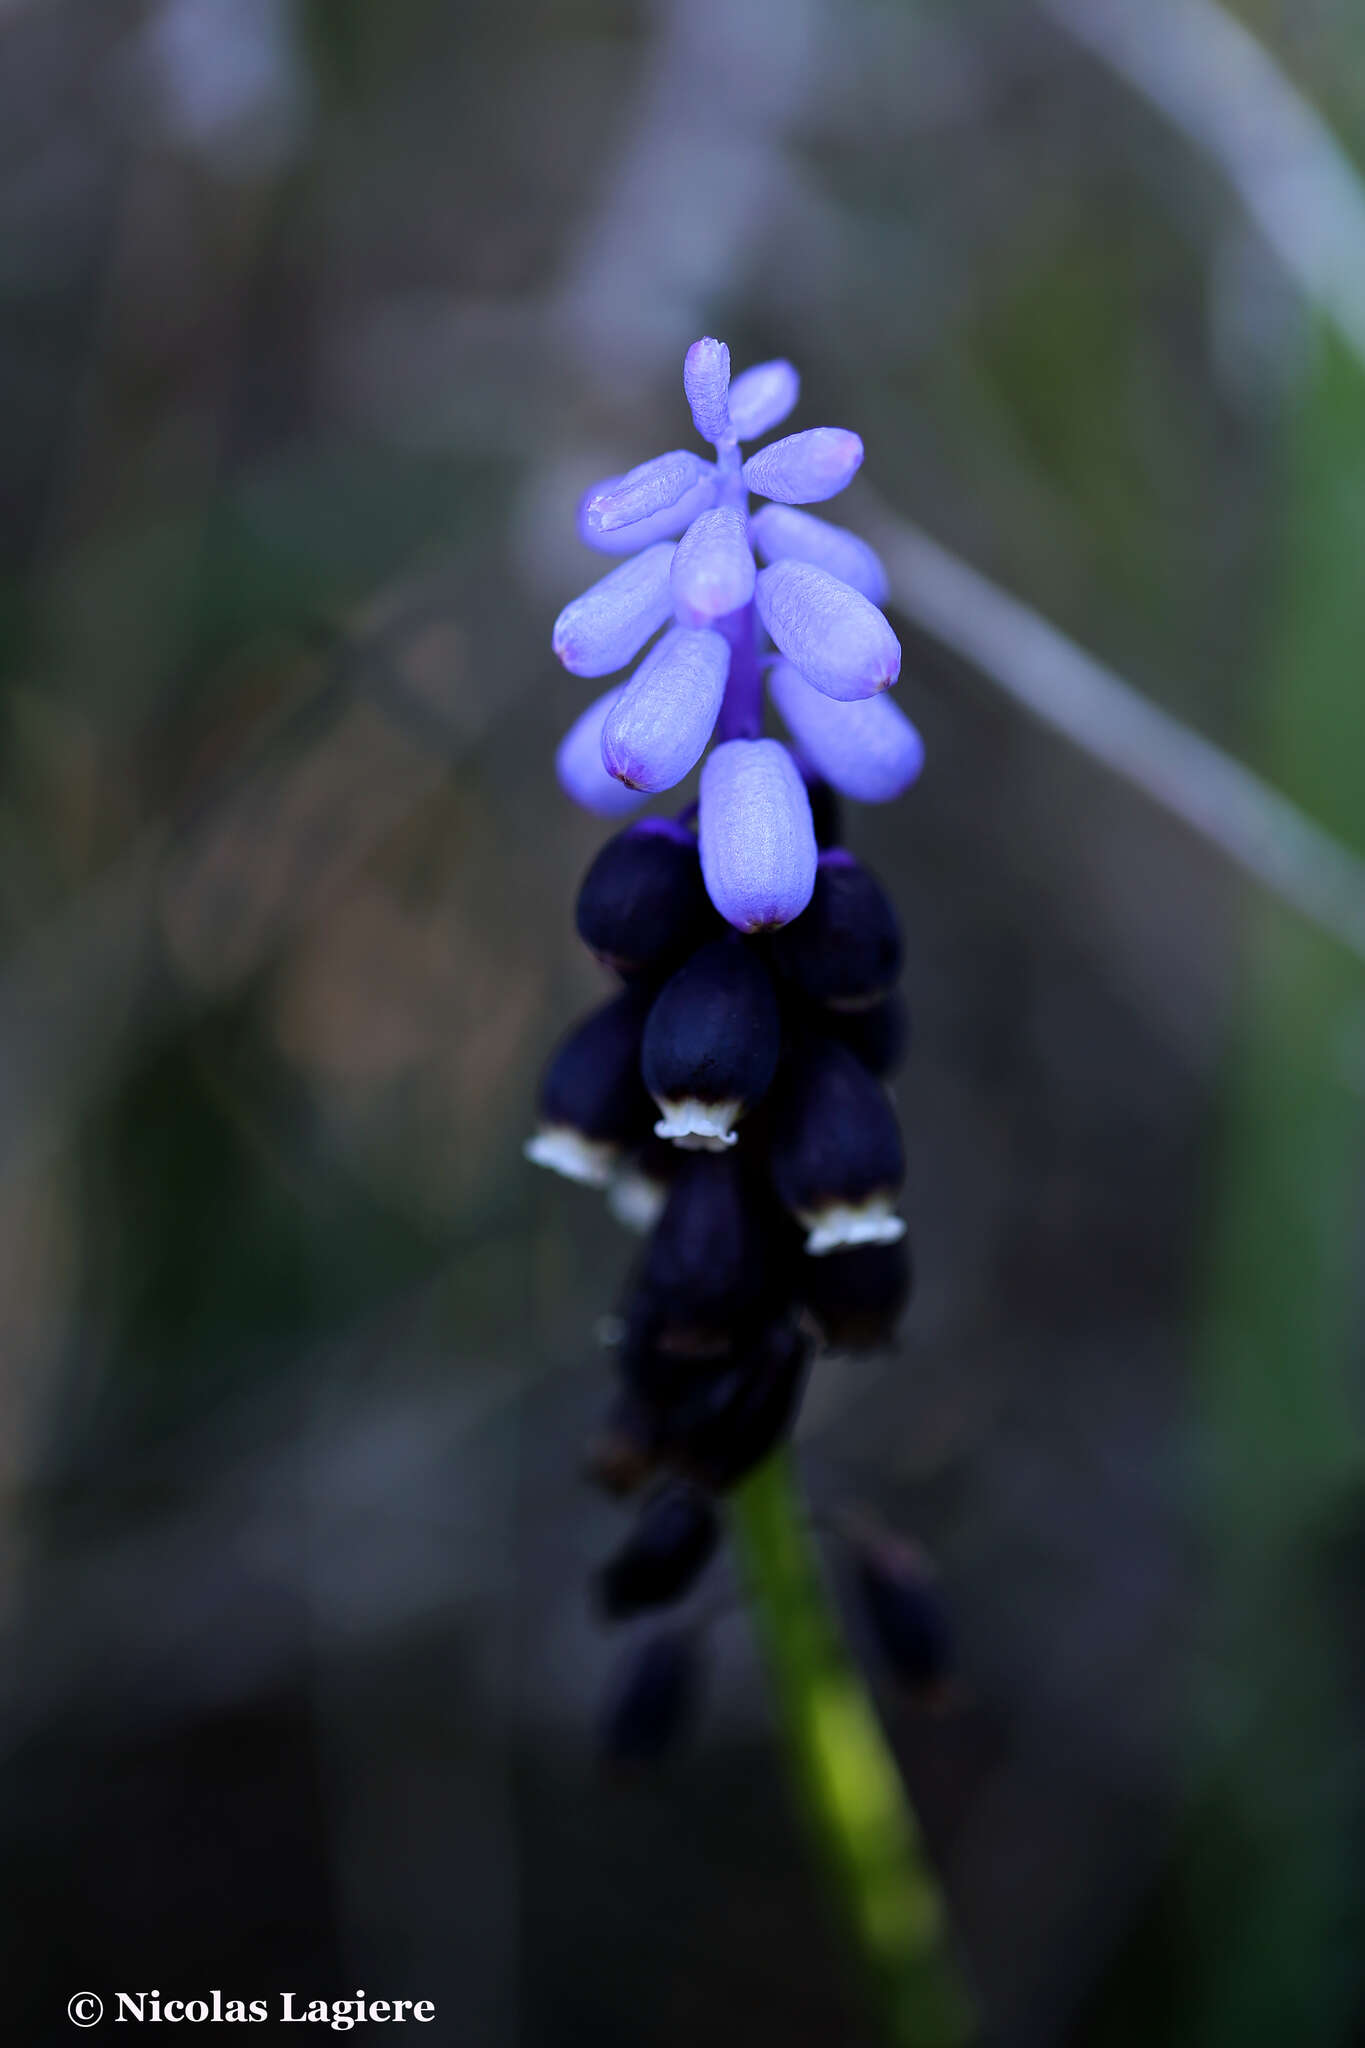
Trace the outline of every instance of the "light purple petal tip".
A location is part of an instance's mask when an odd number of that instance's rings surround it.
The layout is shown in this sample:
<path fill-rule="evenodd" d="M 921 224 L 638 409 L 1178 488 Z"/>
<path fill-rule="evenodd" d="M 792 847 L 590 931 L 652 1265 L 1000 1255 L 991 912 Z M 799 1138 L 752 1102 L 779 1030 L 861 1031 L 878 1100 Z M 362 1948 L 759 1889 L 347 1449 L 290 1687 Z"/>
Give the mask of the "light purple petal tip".
<path fill-rule="evenodd" d="M 707 890 L 716 909 L 738 930 L 748 932 L 785 925 L 804 911 L 814 889 L 817 853 L 809 800 L 801 774 L 788 750 L 776 739 L 730 740 L 715 748 L 702 769 L 699 818 L 700 858 Z"/>
<path fill-rule="evenodd" d="M 590 541 L 606 538 L 641 521 L 672 510 L 686 494 L 703 481 L 711 466 L 688 450 L 674 450 L 644 462 L 584 499 L 582 517 L 584 533 Z"/>
<path fill-rule="evenodd" d="M 636 553 L 661 540 L 679 537 L 696 516 L 714 502 L 718 475 L 713 465 L 702 463 L 700 479 L 673 505 L 629 525 L 604 533 L 588 526 L 589 509 L 623 480 L 618 477 L 604 478 L 584 493 L 578 508 L 578 528 L 581 539 L 598 552 L 610 555 L 622 555 Z"/>
<path fill-rule="evenodd" d="M 796 405 L 800 389 L 800 377 L 792 364 L 784 359 L 775 359 L 751 367 L 739 375 L 730 386 L 729 410 L 732 427 L 739 441 L 752 440 L 768 432 L 786 418 Z"/>
<path fill-rule="evenodd" d="M 877 606 L 885 603 L 889 593 L 888 578 L 878 555 L 863 539 L 843 528 L 785 504 L 770 504 L 760 507 L 749 522 L 752 536 L 766 563 L 790 558 L 814 564 L 855 589 Z"/>
<path fill-rule="evenodd" d="M 645 800 L 644 794 L 627 788 L 608 773 L 602 759 L 602 730 L 606 719 L 624 691 L 618 686 L 595 700 L 572 725 L 560 743 L 556 756 L 556 776 L 567 795 L 581 806 L 602 817 L 623 817 L 637 810 Z"/>
<path fill-rule="evenodd" d="M 609 674 L 623 667 L 673 614 L 669 574 L 674 545 L 664 541 L 621 563 L 563 609 L 555 623 L 552 643 L 555 654 L 570 672 L 590 679 Z"/>
<path fill-rule="evenodd" d="M 885 692 L 854 702 L 839 702 L 812 687 L 788 661 L 778 661 L 769 674 L 769 687 L 773 702 L 809 765 L 843 795 L 864 803 L 882 803 L 898 797 L 917 780 L 924 762 L 924 746 L 919 732 Z"/>
<path fill-rule="evenodd" d="M 900 670 L 900 644 L 883 614 L 865 596 L 821 569 L 804 562 L 784 560 L 758 573 L 755 598 L 759 615 L 779 650 L 797 667 L 808 682 L 831 697 L 845 702 L 868 697 L 896 682 Z"/>
<path fill-rule="evenodd" d="M 744 515 L 731 507 L 718 507 L 699 514 L 677 545 L 671 569 L 671 585 L 677 618 L 685 625 L 702 626 L 747 606 L 754 593 L 756 570 Z"/>
<path fill-rule="evenodd" d="M 750 491 L 785 504 L 806 504 L 830 499 L 846 487 L 863 462 L 863 444 L 858 434 L 839 428 L 814 428 L 782 439 L 757 452 L 744 464 L 744 477 Z"/>
<path fill-rule="evenodd" d="M 703 337 L 691 345 L 685 357 L 683 375 L 685 392 L 697 432 L 704 439 L 716 444 L 729 438 L 731 431 L 727 401 L 730 381 L 730 354 L 726 345 L 710 337 Z"/>
<path fill-rule="evenodd" d="M 723 700 L 729 664 L 729 644 L 715 631 L 676 628 L 665 635 L 626 685 L 603 726 L 601 755 L 606 771 L 624 785 L 653 794 L 672 787 L 682 780 L 705 751 Z"/>

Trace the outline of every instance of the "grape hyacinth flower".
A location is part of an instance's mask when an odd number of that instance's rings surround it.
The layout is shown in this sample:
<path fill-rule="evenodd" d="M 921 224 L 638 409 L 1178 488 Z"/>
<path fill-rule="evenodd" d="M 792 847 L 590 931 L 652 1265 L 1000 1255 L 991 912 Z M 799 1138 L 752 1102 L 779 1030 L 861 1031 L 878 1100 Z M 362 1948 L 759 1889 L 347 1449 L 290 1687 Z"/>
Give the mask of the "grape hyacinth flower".
<path fill-rule="evenodd" d="M 791 1428 L 814 1343 L 865 1349 L 889 1341 L 910 1291 L 911 1263 L 895 1201 L 905 1171 L 901 1137 L 886 1084 L 906 1046 L 900 927 L 886 891 L 842 843 L 840 796 L 881 803 L 909 788 L 923 763 L 920 735 L 885 693 L 900 673 L 900 645 L 882 610 L 888 582 L 876 553 L 856 535 L 807 509 L 841 492 L 864 460 L 858 435 L 826 426 L 790 433 L 745 456 L 741 446 L 780 427 L 798 402 L 799 376 L 787 361 L 764 362 L 731 380 L 728 349 L 707 337 L 686 352 L 683 388 L 706 455 L 676 448 L 589 489 L 578 508 L 581 538 L 617 562 L 556 620 L 553 648 L 573 674 L 598 680 L 635 665 L 583 711 L 558 750 L 559 781 L 585 807 L 611 818 L 678 784 L 704 754 L 698 802 L 675 817 L 650 816 L 619 829 L 592 861 L 576 902 L 578 934 L 622 991 L 571 1031 L 547 1068 L 530 1158 L 606 1193 L 613 1214 L 648 1239 L 620 1315 L 619 1393 L 589 1466 L 615 1494 L 660 1482 L 632 1537 L 599 1582 L 607 1616 L 684 1593 L 709 1556 L 719 1527 L 707 1494 L 737 1487 Z M 764 732 L 763 676 L 791 741 Z"/>
<path fill-rule="evenodd" d="M 686 352 L 683 389 L 707 456 L 677 448 L 593 486 L 579 504 L 580 537 L 616 564 L 558 615 L 553 648 L 571 674 L 608 683 L 580 714 L 557 751 L 559 783 L 581 806 L 619 823 L 583 877 L 576 929 L 618 992 L 573 1029 L 548 1064 L 529 1158 L 604 1192 L 612 1215 L 646 1238 L 612 1328 L 617 1389 L 584 1469 L 612 1498 L 643 1497 L 632 1528 L 595 1576 L 597 1613 L 612 1628 L 692 1598 L 729 1531 L 746 1551 L 746 1583 L 789 1699 L 788 1723 L 813 1732 L 800 1776 L 818 1794 L 820 1833 L 840 1841 L 840 1881 L 859 1894 L 854 1919 L 879 1926 L 874 1969 L 911 1978 L 927 2044 L 961 2041 L 966 2007 L 941 1941 L 942 1916 L 890 1756 L 821 1602 L 823 1596 L 781 1457 L 817 1347 L 850 1352 L 889 1344 L 911 1291 L 912 1262 L 896 1204 L 906 1160 L 888 1082 L 907 1046 L 900 925 L 885 889 L 844 845 L 840 798 L 884 803 L 911 787 L 924 761 L 919 733 L 886 694 L 900 672 L 900 645 L 883 611 L 888 579 L 872 548 L 809 509 L 842 492 L 864 460 L 858 435 L 818 426 L 742 451 L 785 421 L 799 398 L 798 373 L 782 359 L 731 376 L 728 348 L 705 337 Z M 942 1698 L 951 1646 L 945 1609 L 915 1553 L 888 1540 L 857 1553 L 858 1592 L 883 1660 L 915 1701 Z M 627 1653 L 601 1733 L 604 1753 L 616 1762 L 658 1762 L 685 1732 L 697 1697 L 703 1609 Z M 621 822 L 646 800 L 676 787 L 700 761 L 699 800 L 677 814 Z M 789 740 L 765 732 L 764 679 Z M 839 1728 L 837 1769 L 816 1731 Z"/>
<path fill-rule="evenodd" d="M 618 823 L 579 887 L 576 929 L 619 992 L 570 1031 L 547 1067 L 529 1158 L 604 1192 L 612 1215 L 646 1239 L 613 1325 L 617 1389 L 584 1469 L 612 1497 L 644 1496 L 632 1530 L 597 1571 L 596 1606 L 611 1627 L 693 1597 L 729 1526 L 746 1548 L 755 1608 L 780 1617 L 794 1598 L 807 1646 L 816 1580 L 794 1593 L 790 1577 L 804 1545 L 780 1471 L 814 1352 L 887 1345 L 910 1295 L 913 1267 L 896 1203 L 906 1162 L 888 1083 L 907 1046 L 899 922 L 885 889 L 845 846 L 840 801 L 888 802 L 912 786 L 924 763 L 920 735 L 887 693 L 900 675 L 901 647 L 883 611 L 888 578 L 873 548 L 813 510 L 844 490 L 864 461 L 858 434 L 819 425 L 743 450 L 786 422 L 800 396 L 796 369 L 779 359 L 731 376 L 728 348 L 706 337 L 687 350 L 682 377 L 693 424 L 708 453 L 676 448 L 592 486 L 578 505 L 579 536 L 614 565 L 558 615 L 552 646 L 571 674 L 607 685 L 582 710 L 557 750 L 558 781 L 577 803 Z M 699 1617 L 630 1654 L 602 1735 L 608 1756 L 657 1761 L 687 1725 L 696 1691 Z M 905 1552 L 886 1547 L 859 1556 L 859 1592 L 885 1659 L 917 1699 L 935 1694 L 947 1656 L 947 1623 L 924 1578 L 898 1569 Z M 916 1850 L 893 1810 L 900 1795 L 870 1712 L 847 1710 L 839 1722 L 887 1796 L 883 1822 L 910 1866 Z M 904 1923 L 906 1965 L 935 1983 L 948 2039 L 964 2008 L 936 1938 Z M 840 1832 L 857 1883 L 864 1816 L 843 1807 L 843 1775 L 825 1781 L 823 1824 Z M 676 815 L 624 821 L 647 800 L 675 788 L 700 763 L 699 797 Z M 840 1654 L 828 1640 L 795 1684 L 826 1684 Z M 765 686 L 786 735 L 765 731 Z"/>

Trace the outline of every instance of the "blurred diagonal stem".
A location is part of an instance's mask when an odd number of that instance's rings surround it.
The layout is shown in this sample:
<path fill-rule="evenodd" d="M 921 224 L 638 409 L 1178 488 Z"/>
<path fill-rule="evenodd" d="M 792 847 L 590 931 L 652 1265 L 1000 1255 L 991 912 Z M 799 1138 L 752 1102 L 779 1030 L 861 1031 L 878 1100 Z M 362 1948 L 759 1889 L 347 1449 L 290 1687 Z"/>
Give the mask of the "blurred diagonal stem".
<path fill-rule="evenodd" d="M 1219 165 L 1286 270 L 1365 365 L 1365 184 L 1326 123 L 1246 25 L 1212 0 L 1039 0 L 1041 9 L 1160 110 L 1191 142 Z"/>
<path fill-rule="evenodd" d="M 1365 960 L 1365 860 L 1257 774 L 1161 708 L 1032 609 L 908 522 L 884 513 L 864 523 L 885 559 L 894 601 L 919 627 L 973 665 L 1025 709 L 1175 816 L 1233 864 L 1358 957 Z"/>
<path fill-rule="evenodd" d="M 791 1775 L 851 1937 L 879 1995 L 889 2038 L 907 2048 L 953 2048 L 974 2035 L 970 2003 L 951 1954 L 946 1910 L 893 1756 L 830 1607 L 787 1453 L 770 1457 L 736 1492 L 732 1506 L 751 1602 L 775 1691 Z"/>

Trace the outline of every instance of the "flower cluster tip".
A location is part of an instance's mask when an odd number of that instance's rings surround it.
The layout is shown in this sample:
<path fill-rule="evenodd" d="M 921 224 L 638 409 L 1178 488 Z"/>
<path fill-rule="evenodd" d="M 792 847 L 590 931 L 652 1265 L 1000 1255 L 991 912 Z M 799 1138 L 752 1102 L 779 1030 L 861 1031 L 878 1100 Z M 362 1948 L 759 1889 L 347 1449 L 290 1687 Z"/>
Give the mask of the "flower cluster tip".
<path fill-rule="evenodd" d="M 910 786 L 923 766 L 923 744 L 910 720 L 882 696 L 899 678 L 902 649 L 883 611 L 888 581 L 876 552 L 858 536 L 803 508 L 832 498 L 848 485 L 864 461 L 863 441 L 849 429 L 819 426 L 790 433 L 743 457 L 742 448 L 783 423 L 798 403 L 800 376 L 785 358 L 757 364 L 732 379 L 729 347 L 705 336 L 687 350 L 682 380 L 693 424 L 711 456 L 676 448 L 593 485 L 580 502 L 579 531 L 587 545 L 622 560 L 560 613 L 553 631 L 554 652 L 573 675 L 597 680 L 635 669 L 582 714 L 558 751 L 558 779 L 574 800 L 602 816 L 619 816 L 679 784 L 718 740 L 703 772 L 699 829 L 706 886 L 720 914 L 742 932 L 776 927 L 801 914 L 815 882 L 807 778 L 773 764 L 792 749 L 763 736 L 762 678 L 805 768 L 860 802 L 886 802 Z M 750 493 L 766 501 L 751 511 Z"/>

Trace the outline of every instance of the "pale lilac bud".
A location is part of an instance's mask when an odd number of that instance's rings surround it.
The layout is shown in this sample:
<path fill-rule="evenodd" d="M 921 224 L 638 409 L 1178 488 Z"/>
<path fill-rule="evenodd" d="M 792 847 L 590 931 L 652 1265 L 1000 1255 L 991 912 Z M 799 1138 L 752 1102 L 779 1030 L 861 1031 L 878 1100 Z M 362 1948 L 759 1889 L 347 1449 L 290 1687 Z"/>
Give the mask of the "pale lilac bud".
<path fill-rule="evenodd" d="M 755 453 L 744 465 L 744 477 L 750 491 L 785 504 L 803 504 L 827 500 L 844 489 L 862 464 L 864 451 L 859 435 L 840 428 L 816 428 L 788 436 Z"/>
<path fill-rule="evenodd" d="M 786 559 L 758 573 L 756 595 L 758 613 L 776 645 L 814 687 L 843 702 L 868 697 L 896 682 L 902 650 L 884 615 L 860 593 L 818 567 Z"/>
<path fill-rule="evenodd" d="M 801 774 L 787 749 L 779 741 L 764 738 L 725 741 L 708 756 L 701 777 L 699 828 L 701 864 L 708 892 L 718 911 L 740 931 L 749 932 L 784 925 L 804 911 L 815 886 L 817 852 L 809 801 Z"/>
<path fill-rule="evenodd" d="M 689 451 L 675 450 L 649 460 L 587 496 L 582 513 L 584 533 L 591 542 L 673 509 L 688 492 L 714 473 L 711 466 Z"/>
<path fill-rule="evenodd" d="M 889 593 L 888 578 L 879 556 L 864 540 L 847 530 L 786 504 L 770 504 L 760 507 L 749 523 L 755 544 L 767 563 L 793 558 L 821 568 L 859 592 L 877 606 L 885 603 Z"/>
<path fill-rule="evenodd" d="M 623 817 L 637 810 L 645 800 L 644 794 L 628 788 L 609 774 L 602 758 L 602 733 L 605 720 L 624 691 L 619 685 L 594 701 L 572 725 L 560 743 L 556 756 L 556 773 L 561 786 L 571 799 L 586 809 L 604 817 Z"/>
<path fill-rule="evenodd" d="M 727 402 L 730 378 L 730 354 L 726 345 L 710 337 L 705 337 L 692 344 L 685 357 L 683 376 L 685 392 L 697 432 L 704 439 L 716 444 L 728 439 L 731 431 Z"/>
<path fill-rule="evenodd" d="M 718 507 L 699 514 L 677 545 L 671 568 L 671 585 L 676 614 L 681 623 L 700 627 L 743 608 L 753 596 L 756 572 L 744 515 L 734 508 Z"/>
<path fill-rule="evenodd" d="M 635 554 L 655 542 L 680 536 L 696 516 L 714 502 L 717 480 L 716 470 L 712 464 L 702 463 L 702 476 L 672 505 L 623 527 L 605 533 L 589 525 L 589 512 L 624 479 L 610 476 L 601 480 L 584 493 L 578 508 L 578 528 L 581 539 L 598 552 L 611 555 Z"/>
<path fill-rule="evenodd" d="M 631 789 L 655 793 L 675 786 L 695 764 L 709 741 L 723 699 L 729 663 L 729 645 L 719 633 L 678 628 L 668 632 L 646 658 L 609 713 L 602 730 L 601 760 L 609 774 Z"/>
<path fill-rule="evenodd" d="M 754 439 L 768 432 L 786 418 L 797 403 L 800 387 L 799 375 L 791 363 L 782 358 L 752 366 L 736 378 L 730 388 L 729 411 L 732 428 L 740 441 Z"/>
<path fill-rule="evenodd" d="M 664 541 L 621 563 L 562 610 L 553 630 L 553 649 L 569 672 L 592 679 L 622 668 L 673 614 L 669 570 L 674 550 L 672 544 Z"/>
<path fill-rule="evenodd" d="M 857 701 L 841 703 L 812 687 L 789 662 L 778 661 L 770 671 L 769 686 L 773 702 L 807 760 L 818 774 L 844 795 L 864 803 L 886 802 L 900 795 L 916 781 L 923 765 L 924 747 L 919 733 L 885 692 Z"/>

